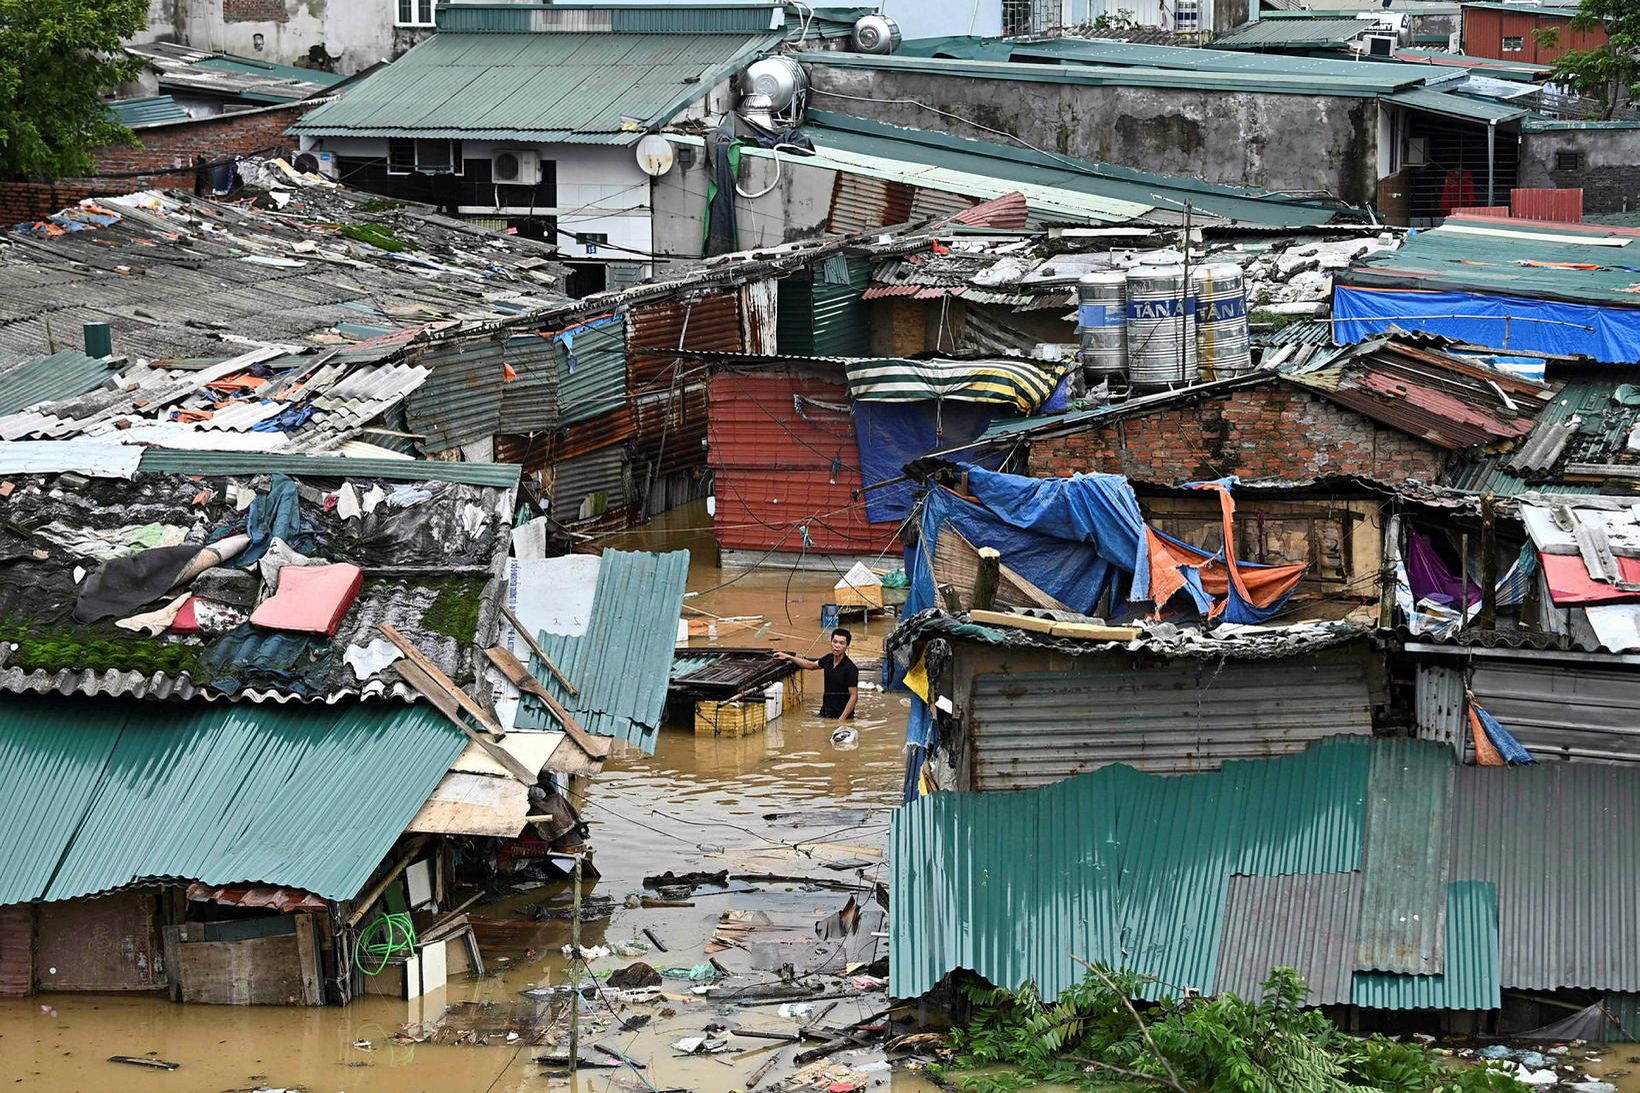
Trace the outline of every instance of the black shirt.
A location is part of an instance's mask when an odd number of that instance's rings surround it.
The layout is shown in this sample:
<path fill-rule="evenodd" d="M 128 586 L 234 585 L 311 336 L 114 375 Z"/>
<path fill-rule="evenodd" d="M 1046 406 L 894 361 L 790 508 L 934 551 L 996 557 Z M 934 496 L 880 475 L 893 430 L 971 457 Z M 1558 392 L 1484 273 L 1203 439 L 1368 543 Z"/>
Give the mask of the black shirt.
<path fill-rule="evenodd" d="M 859 672 L 857 665 L 845 655 L 839 661 L 834 654 L 828 653 L 817 661 L 824 675 L 824 694 L 819 716 L 840 719 L 848 703 L 851 689 L 858 686 Z"/>

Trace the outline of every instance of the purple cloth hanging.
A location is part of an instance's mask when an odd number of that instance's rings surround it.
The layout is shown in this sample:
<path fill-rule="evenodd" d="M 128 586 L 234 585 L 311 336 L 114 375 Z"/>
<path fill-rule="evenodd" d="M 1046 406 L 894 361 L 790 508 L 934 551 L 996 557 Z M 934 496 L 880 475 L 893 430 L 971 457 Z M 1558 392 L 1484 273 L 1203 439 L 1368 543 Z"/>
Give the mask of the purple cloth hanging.
<path fill-rule="evenodd" d="M 1468 585 L 1467 604 L 1473 606 L 1481 602 L 1482 594 L 1479 584 L 1465 581 L 1451 571 L 1425 535 L 1415 528 L 1408 528 L 1406 566 L 1414 602 L 1428 599 L 1460 609 L 1464 601 L 1464 586 Z"/>

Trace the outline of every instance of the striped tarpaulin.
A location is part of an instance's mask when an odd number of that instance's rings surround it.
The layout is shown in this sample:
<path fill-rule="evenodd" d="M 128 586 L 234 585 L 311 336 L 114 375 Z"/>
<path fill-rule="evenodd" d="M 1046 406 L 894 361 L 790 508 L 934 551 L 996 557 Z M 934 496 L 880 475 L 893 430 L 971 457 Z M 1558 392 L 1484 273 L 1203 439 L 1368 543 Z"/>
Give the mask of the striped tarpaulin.
<path fill-rule="evenodd" d="M 1065 363 L 1016 359 L 957 360 L 939 359 L 917 360 L 888 358 L 850 360 L 845 366 L 851 397 L 861 401 L 904 402 L 942 399 L 1010 405 L 1022 413 L 1033 413 L 1045 403 L 1069 366 Z"/>

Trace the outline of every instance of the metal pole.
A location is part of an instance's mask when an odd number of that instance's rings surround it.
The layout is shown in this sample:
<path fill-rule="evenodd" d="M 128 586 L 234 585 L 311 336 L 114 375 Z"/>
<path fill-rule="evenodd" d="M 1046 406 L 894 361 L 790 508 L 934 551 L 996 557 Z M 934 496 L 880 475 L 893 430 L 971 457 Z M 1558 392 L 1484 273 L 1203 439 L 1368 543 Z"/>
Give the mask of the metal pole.
<path fill-rule="evenodd" d="M 1494 190 L 1495 168 L 1495 142 L 1496 124 L 1495 120 L 1488 124 L 1487 133 L 1488 165 L 1488 193 L 1487 203 L 1490 207 L 1495 204 Z"/>
<path fill-rule="evenodd" d="M 571 1005 L 569 1053 L 569 1069 L 572 1087 L 578 1066 L 579 1030 L 579 975 L 582 892 L 582 857 L 576 854 L 572 869 L 572 908 L 570 969 L 571 973 Z"/>

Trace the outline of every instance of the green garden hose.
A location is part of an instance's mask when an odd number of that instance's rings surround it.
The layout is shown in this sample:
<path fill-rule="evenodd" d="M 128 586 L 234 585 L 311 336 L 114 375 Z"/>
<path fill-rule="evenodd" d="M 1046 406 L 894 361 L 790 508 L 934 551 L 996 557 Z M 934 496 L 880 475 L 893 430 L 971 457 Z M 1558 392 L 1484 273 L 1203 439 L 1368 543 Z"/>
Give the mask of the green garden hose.
<path fill-rule="evenodd" d="M 413 952 L 416 941 L 414 927 L 408 913 L 383 913 L 361 932 L 355 946 L 354 964 L 363 974 L 373 977 L 379 975 L 396 956 Z M 373 968 L 366 966 L 365 960 L 367 956 L 373 960 L 380 958 Z"/>

